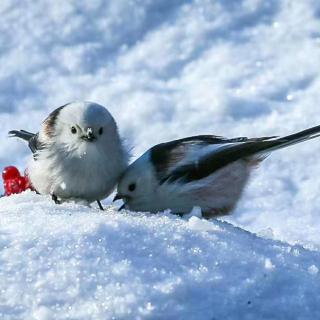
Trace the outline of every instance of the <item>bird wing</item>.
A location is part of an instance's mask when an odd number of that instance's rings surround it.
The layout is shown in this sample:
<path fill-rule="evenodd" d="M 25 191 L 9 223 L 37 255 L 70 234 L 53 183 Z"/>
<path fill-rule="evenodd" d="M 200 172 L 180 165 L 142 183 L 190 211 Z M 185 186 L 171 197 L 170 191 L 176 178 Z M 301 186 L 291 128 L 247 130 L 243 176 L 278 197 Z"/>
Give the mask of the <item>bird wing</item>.
<path fill-rule="evenodd" d="M 234 162 L 241 159 L 249 159 L 249 157 L 262 151 L 264 142 L 249 142 L 241 144 L 233 145 L 223 148 L 222 148 L 200 157 L 195 161 L 183 164 L 173 169 L 166 177 L 162 179 L 162 184 L 166 181 L 172 182 L 179 181 L 186 183 L 202 179 L 221 169 Z"/>
<path fill-rule="evenodd" d="M 37 134 L 34 134 L 30 139 L 28 143 L 29 147 L 34 155 L 35 159 L 36 157 L 36 155 L 35 155 L 38 151 L 43 149 L 44 148 L 44 144 L 40 141 L 38 132 Z"/>
<path fill-rule="evenodd" d="M 210 175 L 214 172 L 226 166 L 239 160 L 253 160 L 251 159 L 259 160 L 265 158 L 267 154 L 275 150 L 287 147 L 305 141 L 320 137 L 320 126 L 316 126 L 281 138 L 273 137 L 268 137 L 253 139 L 244 138 L 226 139 L 222 138 L 221 142 L 225 146 L 216 149 L 208 150 L 208 152 L 198 152 L 198 157 L 196 157 L 190 161 L 180 161 L 175 167 L 173 166 L 167 168 L 167 176 L 163 175 L 161 181 L 163 183 L 167 181 L 172 182 L 178 180 L 182 182 L 190 182 L 202 179 Z M 188 158 L 186 152 L 183 159 Z M 180 147 L 176 146 L 173 150 Z"/>
<path fill-rule="evenodd" d="M 36 159 L 36 155 L 38 151 L 44 148 L 44 143 L 41 142 L 39 138 L 39 133 L 34 134 L 25 130 L 11 130 L 13 131 L 9 131 L 9 136 L 12 137 L 17 137 L 22 139 L 28 142 L 28 145 L 30 149 L 34 155 L 35 160 Z"/>
<path fill-rule="evenodd" d="M 62 109 L 71 103 L 68 103 L 64 105 L 59 107 L 51 112 L 48 117 L 44 120 L 43 125 L 43 129 L 45 133 L 48 137 L 52 137 L 54 134 L 54 128 L 58 117 Z"/>
<path fill-rule="evenodd" d="M 174 181 L 182 179 L 185 181 L 196 179 L 200 179 L 208 175 L 224 166 L 241 158 L 246 157 L 246 154 L 253 152 L 251 148 L 258 148 L 261 143 L 272 142 L 275 137 L 250 138 L 244 137 L 231 138 L 231 139 L 218 136 L 208 135 L 195 136 L 160 144 L 151 149 L 151 160 L 155 168 L 158 179 L 162 182 L 169 181 Z"/>

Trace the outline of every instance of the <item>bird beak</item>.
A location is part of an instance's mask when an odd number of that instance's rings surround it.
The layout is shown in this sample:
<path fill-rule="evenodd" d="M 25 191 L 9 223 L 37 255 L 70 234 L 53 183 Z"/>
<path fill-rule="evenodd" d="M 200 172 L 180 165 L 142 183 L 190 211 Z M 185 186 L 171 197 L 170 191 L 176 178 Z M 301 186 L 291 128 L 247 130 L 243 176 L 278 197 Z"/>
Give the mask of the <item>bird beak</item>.
<path fill-rule="evenodd" d="M 118 210 L 119 211 L 123 211 L 121 210 L 125 209 L 127 203 L 129 199 L 129 198 L 130 197 L 126 196 L 120 194 L 116 194 L 113 200 L 113 202 L 117 201 L 118 200 L 123 200 L 124 203 L 121 206 Z"/>
<path fill-rule="evenodd" d="M 83 137 L 82 135 L 82 139 L 86 141 L 91 142 L 95 140 L 96 140 L 96 138 L 93 133 L 93 129 L 91 128 L 87 128 L 86 134 Z"/>
<path fill-rule="evenodd" d="M 113 200 L 114 203 L 115 201 L 123 199 L 123 196 L 119 194 L 116 194 Z"/>

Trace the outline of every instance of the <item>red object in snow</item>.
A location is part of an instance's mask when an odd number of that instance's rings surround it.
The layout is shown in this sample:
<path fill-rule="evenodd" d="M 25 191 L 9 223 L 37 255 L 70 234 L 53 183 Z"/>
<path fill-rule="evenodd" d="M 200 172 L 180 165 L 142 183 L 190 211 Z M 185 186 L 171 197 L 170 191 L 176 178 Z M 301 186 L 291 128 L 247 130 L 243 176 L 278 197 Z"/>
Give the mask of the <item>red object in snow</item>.
<path fill-rule="evenodd" d="M 6 167 L 5 167 L 2 173 L 3 180 L 15 179 L 16 178 L 20 177 L 20 173 L 18 169 L 16 167 L 12 166 L 8 166 Z"/>
<path fill-rule="evenodd" d="M 27 175 L 25 172 L 25 176 L 22 176 L 17 168 L 13 166 L 7 166 L 9 167 L 5 167 L 2 173 L 3 181 L 4 185 L 5 193 L 6 196 L 10 196 L 12 194 L 17 194 L 22 192 L 28 189 L 32 189 L 32 187 Z"/>

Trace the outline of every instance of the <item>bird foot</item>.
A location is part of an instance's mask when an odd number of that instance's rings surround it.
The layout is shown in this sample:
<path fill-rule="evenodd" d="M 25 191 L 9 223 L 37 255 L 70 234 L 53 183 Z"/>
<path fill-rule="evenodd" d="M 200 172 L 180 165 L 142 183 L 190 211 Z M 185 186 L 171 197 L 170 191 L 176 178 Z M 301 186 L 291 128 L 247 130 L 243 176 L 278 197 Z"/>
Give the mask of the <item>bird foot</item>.
<path fill-rule="evenodd" d="M 104 209 L 100 201 L 98 199 L 97 201 L 98 205 L 100 209 L 100 210 L 104 211 Z"/>
<path fill-rule="evenodd" d="M 59 201 L 56 195 L 52 194 L 52 199 L 55 203 L 56 204 L 61 204 L 61 203 L 60 199 Z"/>

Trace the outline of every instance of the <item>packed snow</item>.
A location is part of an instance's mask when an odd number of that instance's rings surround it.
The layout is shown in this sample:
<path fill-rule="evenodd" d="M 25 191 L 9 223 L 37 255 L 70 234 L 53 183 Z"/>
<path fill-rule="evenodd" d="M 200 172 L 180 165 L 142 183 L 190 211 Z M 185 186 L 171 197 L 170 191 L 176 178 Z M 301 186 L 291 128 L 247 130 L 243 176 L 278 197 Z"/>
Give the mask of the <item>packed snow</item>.
<path fill-rule="evenodd" d="M 31 154 L 24 143 L 6 136 L 10 129 L 38 130 L 41 122 L 51 110 L 73 100 L 91 100 L 106 106 L 116 119 L 121 133 L 135 158 L 156 143 L 196 134 L 214 134 L 226 136 L 251 136 L 282 135 L 320 124 L 320 2 L 316 0 L 295 1 L 291 0 L 146 0 L 38 1 L 1 0 L 0 5 L 0 127 L 0 167 L 16 165 L 23 171 Z M 73 204 L 56 205 L 47 197 L 28 192 L 0 199 L 0 319 L 6 319 L 248 319 L 320 319 L 320 232 L 320 166 L 319 162 L 320 140 L 313 140 L 272 154 L 253 175 L 241 202 L 231 216 L 209 221 L 202 219 L 198 207 L 184 219 L 166 212 L 156 215 L 128 212 L 119 213 L 109 200 L 105 201 L 106 211 Z"/>
<path fill-rule="evenodd" d="M 27 192 L 21 195 L 1 199 L 1 216 L 0 315 L 1 319 L 194 319 L 256 319 L 258 314 L 260 319 L 318 319 L 320 315 L 318 306 L 320 285 L 317 268 L 320 264 L 320 252 L 306 250 L 302 247 L 264 239 L 224 222 L 203 220 L 195 216 L 184 219 L 168 214 L 156 215 L 127 212 L 120 214 L 110 207 L 104 212 L 71 204 L 56 205 L 47 198 Z"/>

